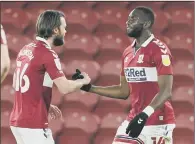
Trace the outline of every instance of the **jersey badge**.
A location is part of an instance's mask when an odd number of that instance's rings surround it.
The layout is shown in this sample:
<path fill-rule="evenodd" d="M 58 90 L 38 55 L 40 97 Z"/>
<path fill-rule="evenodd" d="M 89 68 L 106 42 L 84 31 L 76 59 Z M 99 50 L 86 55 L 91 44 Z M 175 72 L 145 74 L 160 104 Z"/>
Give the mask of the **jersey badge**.
<path fill-rule="evenodd" d="M 162 55 L 162 62 L 164 66 L 170 66 L 171 63 L 169 55 Z"/>
<path fill-rule="evenodd" d="M 143 61 L 144 55 L 142 54 L 140 55 L 139 55 L 137 63 L 143 63 Z"/>

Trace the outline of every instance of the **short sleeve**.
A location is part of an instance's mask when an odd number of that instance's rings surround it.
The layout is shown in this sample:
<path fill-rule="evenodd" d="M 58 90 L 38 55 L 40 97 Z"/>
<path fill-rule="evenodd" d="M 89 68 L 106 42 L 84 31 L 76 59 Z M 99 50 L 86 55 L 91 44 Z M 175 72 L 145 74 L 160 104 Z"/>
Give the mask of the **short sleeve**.
<path fill-rule="evenodd" d="M 163 50 L 160 48 L 156 48 L 158 49 L 155 53 L 153 58 L 157 71 L 158 75 L 172 75 L 173 73 L 172 57 L 170 52 L 168 48 L 167 47 L 165 51 L 165 49 Z"/>
<path fill-rule="evenodd" d="M 53 80 L 60 77 L 64 76 L 64 74 L 62 70 L 60 59 L 59 59 L 57 54 L 52 50 L 49 51 L 45 54 L 43 60 L 44 58 L 44 65 L 46 69 L 47 74 L 48 73 L 52 80 Z"/>
<path fill-rule="evenodd" d="M 7 44 L 7 42 L 5 32 L 2 25 L 1 26 L 1 44 Z"/>

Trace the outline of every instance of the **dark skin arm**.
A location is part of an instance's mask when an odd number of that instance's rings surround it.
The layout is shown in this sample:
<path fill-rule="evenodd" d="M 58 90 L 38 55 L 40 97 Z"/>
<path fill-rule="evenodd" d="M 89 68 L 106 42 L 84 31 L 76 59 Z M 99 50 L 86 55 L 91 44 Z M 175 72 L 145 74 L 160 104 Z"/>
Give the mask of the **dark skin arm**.
<path fill-rule="evenodd" d="M 160 89 L 159 93 L 155 96 L 149 105 L 150 106 L 153 108 L 154 108 L 154 110 L 158 109 L 163 106 L 163 105 L 167 100 L 171 98 L 172 94 L 173 77 L 172 75 L 171 75 L 162 75 L 158 77 L 158 84 Z"/>
<path fill-rule="evenodd" d="M 120 85 L 116 85 L 104 87 L 98 86 L 92 86 L 90 90 L 90 92 L 94 93 L 107 97 L 118 99 L 126 99 L 128 98 L 130 93 L 128 84 L 125 78 L 125 76 L 121 76 L 120 79 Z"/>

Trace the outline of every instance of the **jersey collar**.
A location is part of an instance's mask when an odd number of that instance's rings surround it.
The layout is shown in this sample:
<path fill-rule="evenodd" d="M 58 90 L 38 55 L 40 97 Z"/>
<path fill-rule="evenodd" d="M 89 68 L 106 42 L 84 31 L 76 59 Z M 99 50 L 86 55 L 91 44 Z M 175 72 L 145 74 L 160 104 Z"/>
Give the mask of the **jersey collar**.
<path fill-rule="evenodd" d="M 152 33 L 151 35 L 141 46 L 141 47 L 145 47 L 154 39 L 154 35 Z M 136 40 L 134 40 L 131 46 L 132 47 L 134 47 L 136 43 Z"/>
<path fill-rule="evenodd" d="M 145 47 L 154 39 L 154 35 L 152 33 L 151 36 L 140 46 Z"/>
<path fill-rule="evenodd" d="M 46 44 L 46 48 L 51 49 L 51 47 L 49 43 L 43 38 L 37 36 L 36 39 L 36 40 L 44 42 Z"/>

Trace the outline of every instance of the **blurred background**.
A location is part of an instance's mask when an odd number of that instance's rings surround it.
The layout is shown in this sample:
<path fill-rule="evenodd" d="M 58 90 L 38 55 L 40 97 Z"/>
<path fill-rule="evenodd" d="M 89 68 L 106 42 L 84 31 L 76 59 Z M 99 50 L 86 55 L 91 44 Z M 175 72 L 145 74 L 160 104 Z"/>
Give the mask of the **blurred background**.
<path fill-rule="evenodd" d="M 157 37 L 166 43 L 170 48 L 174 58 L 174 77 L 173 96 L 172 101 L 176 115 L 177 127 L 174 132 L 174 144 L 193 144 L 194 120 L 193 106 L 194 102 L 194 43 L 194 2 L 28 2 L 24 2 L 1 2 L 1 22 L 6 33 L 11 61 L 11 68 L 8 76 L 1 87 L 1 140 L 2 144 L 16 144 L 9 127 L 9 116 L 13 103 L 14 98 L 13 94 L 14 92 L 11 86 L 13 73 L 14 72 L 16 55 L 23 46 L 33 40 L 35 35 L 35 25 L 38 15 L 43 11 L 47 9 L 54 9 L 63 11 L 65 13 L 68 26 L 65 38 L 66 42 L 64 46 L 55 48 L 55 51 L 59 54 L 65 74 L 69 79 L 77 67 L 83 71 L 87 72 L 91 78 L 93 84 L 102 86 L 109 85 L 118 84 L 121 65 L 121 57 L 123 50 L 133 41 L 126 36 L 126 21 L 130 11 L 137 6 L 149 6 L 156 12 L 156 19 L 153 31 Z M 101 97 L 97 95 L 80 91 L 62 97 L 62 96 L 54 86 L 52 103 L 58 106 L 62 110 L 65 123 L 59 120 L 53 121 L 50 124 L 56 144 L 111 144 L 118 127 L 126 117 L 131 107 L 130 100 L 117 100 Z"/>

